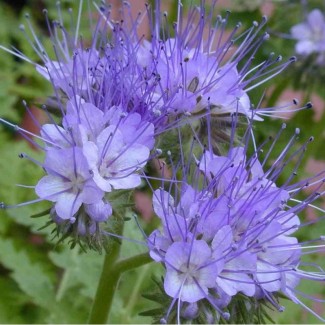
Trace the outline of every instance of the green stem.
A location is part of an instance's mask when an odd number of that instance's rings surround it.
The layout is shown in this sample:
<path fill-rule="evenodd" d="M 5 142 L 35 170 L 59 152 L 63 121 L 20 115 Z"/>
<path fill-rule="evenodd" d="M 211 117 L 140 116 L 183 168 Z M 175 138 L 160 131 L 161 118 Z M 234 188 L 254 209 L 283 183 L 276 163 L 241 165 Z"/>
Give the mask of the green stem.
<path fill-rule="evenodd" d="M 112 304 L 114 293 L 116 289 L 118 281 L 122 273 L 127 271 L 138 267 L 148 263 L 152 261 L 148 253 L 137 255 L 129 258 L 112 263 L 112 260 L 116 261 L 117 256 L 112 258 L 112 255 L 106 255 L 102 272 L 94 301 L 89 320 L 88 324 L 105 324 L 107 320 Z"/>
<path fill-rule="evenodd" d="M 90 313 L 89 324 L 105 324 L 106 322 L 108 313 L 111 305 L 116 284 L 117 280 L 113 273 L 114 265 L 115 260 L 117 259 L 119 254 L 119 249 L 114 248 L 110 253 L 105 255 L 102 271 L 93 303 L 91 312 Z"/>
<path fill-rule="evenodd" d="M 153 261 L 152 260 L 149 255 L 148 253 L 141 253 L 143 254 L 136 255 L 126 259 L 118 261 L 115 265 L 115 271 L 121 274 L 127 271 L 141 266 L 149 263 Z"/>

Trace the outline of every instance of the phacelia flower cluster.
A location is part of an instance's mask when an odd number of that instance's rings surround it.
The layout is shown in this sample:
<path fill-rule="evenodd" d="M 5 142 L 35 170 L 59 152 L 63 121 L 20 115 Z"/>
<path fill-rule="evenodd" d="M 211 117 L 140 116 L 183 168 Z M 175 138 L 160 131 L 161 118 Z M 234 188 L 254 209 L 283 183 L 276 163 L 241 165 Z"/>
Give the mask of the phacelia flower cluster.
<path fill-rule="evenodd" d="M 142 121 L 138 113 L 125 114 L 117 107 L 109 107 L 105 113 L 91 103 L 87 103 L 77 95 L 74 100 L 69 100 L 66 105 L 62 126 L 55 124 L 46 124 L 41 127 L 41 134 L 45 144 L 45 159 L 43 167 L 47 175 L 40 180 L 34 189 L 39 198 L 55 202 L 53 213 L 56 222 L 61 223 L 65 221 L 73 223 L 78 219 L 78 214 L 83 210 L 89 217 L 87 228 L 91 234 L 95 229 L 96 223 L 106 221 L 112 213 L 112 207 L 104 195 L 118 189 L 131 189 L 140 185 L 141 179 L 138 172 L 147 162 L 154 142 L 153 137 L 154 128 L 152 124 Z"/>
<path fill-rule="evenodd" d="M 57 21 L 51 22 L 45 9 L 44 16 L 48 26 L 55 55 L 53 59 L 41 43 L 31 25 L 29 15 L 26 15 L 27 28 L 23 24 L 20 28 L 43 63 L 33 63 L 21 53 L 6 50 L 34 64 L 39 74 L 52 84 L 54 95 L 43 108 L 48 115 L 49 123 L 40 126 L 45 158 L 41 165 L 47 175 L 36 184 L 35 191 L 41 200 L 47 200 L 54 203 L 51 213 L 53 221 L 64 228 L 72 224 L 92 234 L 98 231 L 98 223 L 106 221 L 113 212 L 109 195 L 114 190 L 130 190 L 141 184 L 141 178 L 139 172 L 156 153 L 150 154 L 161 134 L 177 126 L 198 120 L 208 114 L 222 119 L 235 113 L 250 119 L 262 120 L 261 115 L 269 113 L 268 109 L 253 109 L 247 92 L 282 71 L 292 60 L 279 65 L 280 57 L 268 59 L 251 68 L 253 55 L 269 35 L 260 33 L 266 19 L 259 25 L 255 22 L 252 27 L 238 36 L 243 41 L 237 45 L 233 38 L 239 29 L 239 24 L 227 38 L 223 38 L 227 18 L 217 17 L 216 24 L 212 23 L 215 2 L 208 13 L 204 1 L 197 7 L 190 8 L 188 15 L 184 16 L 182 4 L 178 3 L 178 19 L 172 31 L 168 25 L 168 15 L 160 10 L 160 1 L 156 1 L 154 9 L 146 7 L 144 13 L 132 19 L 129 3 L 123 3 L 120 20 L 113 19 L 111 7 L 103 5 L 96 7 L 98 19 L 93 25 L 93 37 L 88 48 L 78 34 L 83 10 L 79 10 L 77 27 L 71 35 L 64 27 L 61 9 Z M 138 32 L 139 25 L 147 22 L 151 37 L 146 41 Z M 28 131 L 17 128 L 26 137 L 33 142 Z M 51 115 L 52 111 L 59 116 L 59 121 Z M 203 35 L 208 28 L 208 37 Z"/>
<path fill-rule="evenodd" d="M 242 296 L 247 298 L 246 303 L 254 301 L 258 304 L 266 302 L 279 311 L 284 310 L 278 300 L 279 295 L 284 295 L 296 303 L 305 304 L 298 298 L 299 292 L 296 288 L 302 279 L 325 282 L 325 272 L 316 268 L 308 272 L 302 259 L 308 244 L 299 242 L 295 234 L 302 226 L 297 214 L 319 197 L 322 193 L 323 180 L 320 174 L 317 178 L 295 184 L 291 184 L 299 162 L 288 180 L 280 188 L 276 183 L 288 162 L 296 160 L 300 161 L 303 148 L 293 153 L 289 151 L 298 133 L 291 139 L 288 145 L 268 170 L 264 172 L 266 160 L 262 161 L 257 152 L 247 159 L 247 146 L 232 147 L 226 156 L 215 155 L 212 151 L 205 150 L 194 172 L 184 172 L 191 181 L 175 182 L 166 190 L 161 188 L 153 192 L 153 207 L 162 224 L 162 230 L 154 230 L 148 238 L 151 257 L 157 262 L 161 262 L 165 265 L 164 289 L 166 294 L 172 298 L 171 305 L 164 317 L 165 322 L 172 321 L 208 319 L 218 322 L 220 317 L 225 321 L 231 323 L 236 319 L 232 313 L 232 305 L 235 297 Z M 295 196 L 305 188 L 310 186 L 309 182 L 318 188 L 303 201 L 295 200 Z M 318 250 L 322 249 L 322 238 L 318 238 Z M 172 318 L 173 310 L 177 310 L 177 319 Z M 209 311 L 203 307 L 208 305 L 212 308 Z"/>
<path fill-rule="evenodd" d="M 254 107 L 249 92 L 278 74 L 296 59 L 292 58 L 282 64 L 282 57 L 271 54 L 261 62 L 254 63 L 255 53 L 270 36 L 263 32 L 266 17 L 243 32 L 239 23 L 231 32 L 226 31 L 229 13 L 223 17 L 214 15 L 217 0 L 208 6 L 204 0 L 196 7 L 192 6 L 185 12 L 182 2 L 178 1 L 177 20 L 171 26 L 167 12 L 161 13 L 161 1 L 156 0 L 152 9 L 148 4 L 138 16 L 132 16 L 129 2 L 124 2 L 118 19 L 113 18 L 112 8 L 102 3 L 98 7 L 95 3 L 96 21 L 92 21 L 92 38 L 89 43 L 79 36 L 79 26 L 82 19 L 82 0 L 76 27 L 71 34 L 64 26 L 60 9 L 58 21 L 50 22 L 47 10 L 44 14 L 51 38 L 54 55 L 49 54 L 31 26 L 30 19 L 26 16 L 28 28 L 20 27 L 42 62 L 33 62 L 18 51 L 7 51 L 33 64 L 40 75 L 53 85 L 53 95 L 42 108 L 48 117 L 47 123 L 42 126 L 32 117 L 40 130 L 40 137 L 15 126 L 23 136 L 44 151 L 44 162 L 38 162 L 24 153 L 20 156 L 38 163 L 46 173 L 35 185 L 36 200 L 24 204 L 45 200 L 52 202 L 50 210 L 51 220 L 64 238 L 84 239 L 92 249 L 104 246 L 102 238 L 110 235 L 123 238 L 122 234 L 105 230 L 103 226 L 117 210 L 122 209 L 121 223 L 123 223 L 127 205 L 131 207 L 130 192 L 141 185 L 143 177 L 151 187 L 158 177 L 146 164 L 158 156 L 172 162 L 174 177 L 170 180 L 163 178 L 161 188 L 153 190 L 153 207 L 162 224 L 162 229 L 156 229 L 150 234 L 145 243 L 153 260 L 165 266 L 164 291 L 171 303 L 162 321 L 174 320 L 171 316 L 176 309 L 177 320 L 196 320 L 204 314 L 206 322 L 230 321 L 234 319 L 233 305 L 236 299 L 247 298 L 246 313 L 256 303 L 264 300 L 278 310 L 283 310 L 278 301 L 280 294 L 305 307 L 298 297 L 296 288 L 302 278 L 325 282 L 324 270 L 305 271 L 302 260 L 305 244 L 298 241 L 296 233 L 302 226 L 297 215 L 323 193 L 321 176 L 292 184 L 305 146 L 293 154 L 289 154 L 297 132 L 269 169 L 265 163 L 277 141 L 273 142 L 263 161 L 257 148 L 251 156 L 250 141 L 237 135 L 238 124 L 247 127 L 246 134 L 252 135 L 252 124 L 275 112 L 276 108 L 261 108 L 259 103 Z M 310 28 L 299 47 L 300 55 L 306 52 L 306 42 L 312 42 L 318 48 L 322 40 L 321 18 L 316 10 L 308 28 L 303 23 L 293 28 L 293 34 Z M 287 163 L 297 161 L 290 178 L 279 186 L 278 179 Z M 303 201 L 299 201 L 295 196 L 311 185 L 318 187 Z M 148 35 L 139 35 L 139 27 L 142 23 L 148 26 Z M 171 150 L 178 151 L 179 161 L 173 161 Z M 127 192 L 129 200 L 114 200 Z M 170 143 L 164 141 L 170 133 L 175 136 Z M 184 125 L 189 131 L 190 137 L 184 136 Z M 181 181 L 178 172 L 181 167 L 183 173 Z M 34 141 L 33 135 L 43 142 Z M 280 111 L 288 109 L 286 104 Z M 189 158 L 184 154 L 190 150 Z"/>

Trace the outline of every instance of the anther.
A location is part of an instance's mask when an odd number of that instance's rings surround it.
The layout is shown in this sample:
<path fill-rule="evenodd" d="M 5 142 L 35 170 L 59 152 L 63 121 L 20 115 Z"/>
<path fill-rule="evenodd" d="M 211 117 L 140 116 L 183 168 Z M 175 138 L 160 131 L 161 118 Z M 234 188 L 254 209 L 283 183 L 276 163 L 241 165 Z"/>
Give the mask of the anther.
<path fill-rule="evenodd" d="M 299 103 L 298 99 L 294 98 L 293 101 L 294 105 L 298 105 Z"/>
<path fill-rule="evenodd" d="M 279 306 L 278 310 L 279 312 L 283 312 L 285 309 L 285 307 L 283 306 Z"/>
<path fill-rule="evenodd" d="M 325 235 L 321 235 L 319 239 L 322 241 L 325 241 Z"/>
<path fill-rule="evenodd" d="M 225 320 L 229 320 L 230 318 L 230 313 L 226 312 L 224 312 L 223 314 L 222 312 L 222 316 L 221 314 L 222 318 L 224 318 Z"/>
<path fill-rule="evenodd" d="M 295 129 L 295 134 L 298 135 L 300 134 L 300 129 L 298 128 Z"/>
<path fill-rule="evenodd" d="M 312 103 L 310 102 L 309 101 L 306 105 L 306 108 L 309 109 L 313 107 Z"/>
<path fill-rule="evenodd" d="M 0 202 L 0 209 L 5 209 L 6 207 L 5 203 L 4 202 Z"/>
<path fill-rule="evenodd" d="M 271 36 L 267 33 L 265 33 L 263 37 L 263 40 L 268 40 L 270 37 Z"/>

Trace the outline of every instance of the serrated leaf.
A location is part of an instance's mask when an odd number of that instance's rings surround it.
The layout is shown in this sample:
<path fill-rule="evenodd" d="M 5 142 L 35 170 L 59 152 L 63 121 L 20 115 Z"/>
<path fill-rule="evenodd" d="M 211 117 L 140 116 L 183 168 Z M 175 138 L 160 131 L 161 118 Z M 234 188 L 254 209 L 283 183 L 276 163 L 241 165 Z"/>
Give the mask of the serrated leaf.
<path fill-rule="evenodd" d="M 54 303 L 54 282 L 53 275 L 49 273 L 44 264 L 38 262 L 32 261 L 30 255 L 33 252 L 27 248 L 29 247 L 16 247 L 13 240 L 0 238 L 0 259 L 2 264 L 11 271 L 10 277 L 14 279 L 24 293 L 29 296 L 34 303 L 38 305 L 46 308 Z"/>
<path fill-rule="evenodd" d="M 39 311 L 36 306 L 32 304 L 30 304 L 29 297 L 22 292 L 14 281 L 8 278 L 0 277 L 0 324 L 9 323 L 38 323 L 42 321 L 40 317 L 42 313 L 40 309 Z"/>
<path fill-rule="evenodd" d="M 79 288 L 70 288 L 68 292 L 63 299 L 50 306 L 49 311 L 44 319 L 45 322 L 49 324 L 84 324 L 87 322 L 89 310 L 91 305 L 91 300 L 88 298 L 80 294 Z"/>
<path fill-rule="evenodd" d="M 49 256 L 55 265 L 63 269 L 64 269 L 63 280 L 64 278 L 64 287 L 60 287 L 60 290 L 57 295 L 57 299 L 60 300 L 66 293 L 69 289 L 76 286 L 80 286 L 80 294 L 86 297 L 93 298 L 95 294 L 97 285 L 99 280 L 99 275 L 101 271 L 104 256 L 96 252 L 90 251 L 86 253 L 80 253 L 78 246 L 72 250 L 65 248 L 60 252 L 50 252 Z"/>

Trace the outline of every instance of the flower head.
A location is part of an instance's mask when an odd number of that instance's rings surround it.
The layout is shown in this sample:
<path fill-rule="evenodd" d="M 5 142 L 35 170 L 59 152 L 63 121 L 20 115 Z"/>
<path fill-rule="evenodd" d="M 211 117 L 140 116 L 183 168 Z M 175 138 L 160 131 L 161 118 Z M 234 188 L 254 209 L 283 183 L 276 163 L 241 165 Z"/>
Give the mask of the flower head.
<path fill-rule="evenodd" d="M 281 56 L 275 57 L 271 55 L 268 59 L 254 67 L 252 65 L 254 55 L 261 45 L 269 38 L 269 34 L 261 32 L 266 22 L 265 16 L 259 25 L 256 21 L 250 29 L 240 33 L 241 26 L 240 22 L 228 35 L 225 31 L 229 17 L 214 16 L 216 1 L 212 1 L 209 11 L 205 1 L 201 1 L 198 7 L 191 6 L 186 14 L 181 1 L 178 1 L 178 11 L 177 20 L 171 29 L 168 23 L 168 13 L 160 13 L 160 1 L 157 1 L 153 16 L 155 18 L 149 20 L 152 27 L 151 39 L 142 42 L 137 53 L 139 64 L 150 75 L 156 76 L 159 87 L 154 87 L 152 91 L 156 99 L 162 106 L 165 102 L 165 110 L 170 116 L 195 115 L 203 116 L 209 114 L 219 118 L 236 113 L 243 115 L 248 119 L 262 120 L 263 115 L 269 113 L 269 109 L 254 109 L 247 92 L 281 72 L 287 65 L 294 61 L 294 57 L 282 64 L 278 62 L 282 60 Z"/>
<path fill-rule="evenodd" d="M 304 249 L 308 249 L 308 242 L 298 242 L 295 232 L 305 225 L 300 223 L 298 214 L 322 194 L 323 174 L 295 184 L 293 180 L 307 144 L 292 153 L 292 146 L 299 133 L 298 129 L 281 153 L 267 169 L 267 161 L 277 140 L 271 143 L 271 147 L 262 161 L 260 148 L 250 148 L 253 123 L 264 116 L 273 114 L 274 108 L 254 107 L 249 96 L 249 91 L 277 75 L 295 59 L 281 63 L 282 57 L 272 55 L 253 66 L 255 53 L 270 36 L 262 32 L 266 19 L 259 24 L 254 22 L 248 30 L 240 32 L 240 23 L 228 34 L 226 30 L 228 15 L 214 17 L 215 0 L 208 12 L 205 0 L 185 13 L 182 3 L 178 1 L 177 20 L 172 29 L 168 27 L 168 14 L 161 12 L 161 1 L 157 0 L 154 8 L 145 7 L 145 13 L 131 18 L 129 4 L 124 1 L 120 20 L 113 19 L 111 9 L 106 5 L 96 6 L 98 18 L 92 29 L 93 34 L 88 48 L 78 33 L 82 10 L 81 0 L 76 30 L 70 35 L 60 19 L 51 25 L 45 12 L 55 56 L 48 53 L 32 29 L 31 44 L 43 63 L 32 62 L 19 52 L 8 51 L 34 64 L 39 74 L 52 84 L 54 96 L 48 103 L 53 106 L 55 116 L 46 104 L 42 107 L 48 117 L 48 123 L 40 127 L 40 137 L 16 126 L 15 128 L 44 152 L 44 162 L 38 162 L 23 153 L 22 158 L 28 158 L 43 168 L 45 175 L 35 186 L 36 200 L 24 204 L 45 200 L 52 202 L 49 210 L 50 218 L 63 238 L 72 235 L 74 243 L 84 240 L 91 247 L 100 247 L 107 235 L 119 236 L 104 229 L 121 206 L 114 206 L 115 197 L 140 186 L 143 178 L 147 177 L 149 186 L 155 177 L 144 172 L 147 162 L 161 153 L 168 159 L 174 174 L 171 180 L 162 179 L 161 188 L 153 190 L 153 207 L 162 224 L 161 229 L 156 229 L 146 238 L 151 258 L 163 264 L 166 271 L 163 288 L 171 303 L 164 316 L 167 322 L 175 309 L 179 323 L 181 318 L 211 322 L 237 320 L 238 313 L 233 311 L 239 305 L 256 316 L 264 303 L 283 310 L 278 298 L 283 294 L 295 302 L 305 306 L 299 299 L 296 287 L 302 279 L 325 281 L 324 271 L 312 272 L 301 268 Z M 176 161 L 164 142 L 166 131 L 173 131 L 171 144 L 180 159 Z M 311 184 L 318 188 L 302 202 L 295 197 Z M 146 41 L 144 35 L 138 35 L 138 26 L 143 20 L 148 22 L 150 36 Z M 279 179 L 287 164 L 292 162 L 294 166 L 289 178 L 281 183 Z M 236 134 L 240 120 L 246 121 L 247 129 L 242 139 Z M 162 149 L 154 150 L 156 143 L 162 144 Z M 190 137 L 184 137 L 183 130 L 189 131 Z M 224 150 L 220 150 L 219 144 L 226 144 Z M 33 135 L 44 142 L 35 142 Z M 131 205 L 127 200 L 121 207 Z M 124 222 L 124 212 L 120 219 Z M 316 251 L 323 248 L 318 245 Z"/>
<path fill-rule="evenodd" d="M 140 91 L 144 86 L 143 76 L 136 59 L 137 37 L 130 35 L 128 28 L 104 15 L 106 8 L 96 8 L 100 17 L 94 26 L 90 48 L 85 48 L 82 38 L 79 39 L 78 28 L 70 34 L 65 28 L 61 19 L 50 24 L 46 9 L 44 14 L 48 24 L 55 56 L 54 58 L 47 52 L 31 26 L 28 15 L 26 17 L 33 39 L 31 44 L 44 63 L 33 63 L 40 74 L 53 85 L 54 96 L 49 103 L 54 108 L 55 118 L 46 104 L 42 106 L 48 117 L 48 123 L 41 126 L 39 139 L 43 140 L 43 145 L 36 143 L 28 131 L 17 128 L 26 138 L 44 151 L 45 158 L 43 163 L 37 162 L 44 170 L 46 174 L 35 186 L 35 191 L 40 200 L 45 200 L 55 203 L 50 213 L 51 221 L 55 223 L 63 236 L 71 234 L 78 240 L 90 236 L 96 237 L 94 242 L 101 243 L 101 238 L 107 236 L 103 227 L 118 207 L 113 206 L 115 192 L 121 190 L 132 190 L 141 184 L 141 173 L 146 164 L 156 154 L 150 154 L 155 144 L 155 124 L 159 118 L 148 111 L 150 90 Z M 25 60 L 32 62 L 20 53 L 14 53 Z M 82 3 L 77 20 L 80 21 L 82 13 Z M 20 28 L 26 33 L 25 26 Z M 25 107 L 29 111 L 26 102 Z"/>
<path fill-rule="evenodd" d="M 214 309 L 216 314 L 228 321 L 234 322 L 236 318 L 231 312 L 233 303 L 240 297 L 244 297 L 250 306 L 268 304 L 280 311 L 284 310 L 277 299 L 283 294 L 295 302 L 305 306 L 298 297 L 300 292 L 296 288 L 301 281 L 307 277 L 314 281 L 325 281 L 324 271 L 317 273 L 304 270 L 303 250 L 307 250 L 309 242 L 299 242 L 295 233 L 304 226 L 299 219 L 298 214 L 320 196 L 320 192 L 324 192 L 322 174 L 308 180 L 296 183 L 292 182 L 305 146 L 292 153 L 291 149 L 299 132 L 297 131 L 283 151 L 274 161 L 269 169 L 265 168 L 266 160 L 261 160 L 260 151 L 255 151 L 251 157 L 247 158 L 248 142 L 242 147 L 232 147 L 227 155 L 221 156 L 204 149 L 194 171 L 189 169 L 190 163 L 184 164 L 182 181 L 173 178 L 168 191 L 161 189 L 155 191 L 153 195 L 154 210 L 162 222 L 163 230 L 155 230 L 148 238 L 149 253 L 153 259 L 164 264 L 166 269 L 164 283 L 165 293 L 173 299 L 165 318 L 170 319 L 173 306 L 177 306 L 179 321 L 184 316 L 189 305 L 196 303 L 198 310 L 195 317 L 203 317 L 205 306 Z M 281 185 L 276 184 L 287 163 L 298 161 L 290 178 Z M 295 199 L 296 195 L 309 185 L 308 181 L 318 188 L 303 201 Z M 266 152 L 266 157 L 270 156 L 271 152 Z M 319 243 L 318 251 L 323 249 Z"/>

